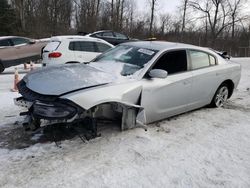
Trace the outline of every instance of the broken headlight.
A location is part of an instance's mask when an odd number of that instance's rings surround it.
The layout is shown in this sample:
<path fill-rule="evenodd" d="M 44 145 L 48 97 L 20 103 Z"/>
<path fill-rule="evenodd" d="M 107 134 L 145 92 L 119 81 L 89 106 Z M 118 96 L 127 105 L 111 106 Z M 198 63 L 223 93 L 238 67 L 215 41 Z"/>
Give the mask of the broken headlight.
<path fill-rule="evenodd" d="M 77 111 L 76 108 L 69 104 L 65 103 L 56 102 L 52 103 L 46 103 L 38 101 L 36 101 L 33 106 L 33 113 L 35 117 L 46 119 L 67 119 L 71 118 L 75 115 Z"/>

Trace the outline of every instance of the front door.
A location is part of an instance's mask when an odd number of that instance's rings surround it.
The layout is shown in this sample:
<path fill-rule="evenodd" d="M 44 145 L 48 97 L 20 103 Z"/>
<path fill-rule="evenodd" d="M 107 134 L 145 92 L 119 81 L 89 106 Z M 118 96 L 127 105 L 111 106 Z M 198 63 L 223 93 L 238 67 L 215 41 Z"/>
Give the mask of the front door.
<path fill-rule="evenodd" d="M 143 84 L 143 89 L 141 99 L 141 104 L 144 109 L 144 117 L 143 123 L 149 123 L 169 117 L 186 111 L 188 106 L 190 102 L 192 83 L 193 82 L 192 73 L 188 71 L 186 50 L 178 50 L 165 53 L 155 64 L 152 69 L 162 69 L 167 71 L 169 75 L 165 79 L 157 78 L 145 78 L 142 80 Z"/>

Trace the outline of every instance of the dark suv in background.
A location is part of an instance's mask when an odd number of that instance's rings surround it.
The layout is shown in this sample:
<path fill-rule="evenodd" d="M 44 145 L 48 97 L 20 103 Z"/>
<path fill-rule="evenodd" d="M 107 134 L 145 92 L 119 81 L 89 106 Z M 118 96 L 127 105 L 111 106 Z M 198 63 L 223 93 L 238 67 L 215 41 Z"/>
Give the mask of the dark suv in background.
<path fill-rule="evenodd" d="M 102 30 L 104 31 L 99 31 L 85 35 L 88 36 L 102 39 L 114 45 L 118 45 L 118 44 L 126 42 L 131 41 L 131 39 L 127 36 L 127 35 L 116 32 L 109 30 Z M 133 42 L 135 40 L 133 39 L 132 39 Z"/>

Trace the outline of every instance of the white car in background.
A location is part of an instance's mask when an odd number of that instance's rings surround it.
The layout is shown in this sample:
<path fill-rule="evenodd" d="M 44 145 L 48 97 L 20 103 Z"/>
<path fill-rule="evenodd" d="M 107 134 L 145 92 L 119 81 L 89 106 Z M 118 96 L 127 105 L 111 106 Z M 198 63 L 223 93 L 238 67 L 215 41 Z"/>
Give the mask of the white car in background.
<path fill-rule="evenodd" d="M 58 36 L 52 37 L 50 41 L 45 47 L 42 52 L 42 62 L 43 66 L 50 66 L 71 63 L 79 63 L 88 62 L 92 60 L 97 56 L 102 53 L 114 47 L 113 45 L 101 39 L 94 38 L 85 36 L 76 36 L 72 35 L 74 36 Z"/>

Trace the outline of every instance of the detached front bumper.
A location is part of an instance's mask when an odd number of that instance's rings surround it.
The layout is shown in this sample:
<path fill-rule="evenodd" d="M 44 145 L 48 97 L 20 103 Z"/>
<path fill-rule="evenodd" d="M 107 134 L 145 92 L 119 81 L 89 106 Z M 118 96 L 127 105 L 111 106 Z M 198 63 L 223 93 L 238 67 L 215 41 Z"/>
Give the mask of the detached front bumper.
<path fill-rule="evenodd" d="M 66 103 L 60 102 L 51 102 L 47 103 L 38 101 L 35 101 L 33 105 L 33 115 L 38 118 L 41 119 L 53 120 L 57 119 L 71 119 L 77 113 L 77 109 L 74 107 Z"/>
<path fill-rule="evenodd" d="M 27 108 L 27 111 L 25 112 L 20 113 L 21 116 L 25 116 L 25 118 L 23 124 L 26 128 L 31 128 L 32 130 L 35 126 L 37 129 L 37 127 L 39 123 L 39 127 L 55 124 L 64 123 L 71 123 L 80 118 L 79 114 L 78 116 L 79 109 L 68 101 L 63 100 L 59 100 L 56 102 L 49 102 L 35 101 L 33 102 L 25 100 L 22 96 L 18 98 L 14 99 L 14 103 L 18 106 L 22 107 Z"/>
<path fill-rule="evenodd" d="M 33 104 L 33 102 L 25 100 L 23 97 L 18 97 L 20 98 L 14 98 L 14 103 L 15 105 L 29 109 Z"/>

